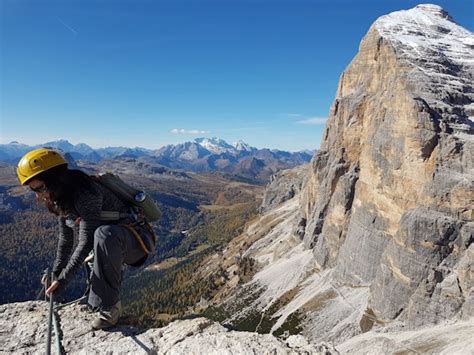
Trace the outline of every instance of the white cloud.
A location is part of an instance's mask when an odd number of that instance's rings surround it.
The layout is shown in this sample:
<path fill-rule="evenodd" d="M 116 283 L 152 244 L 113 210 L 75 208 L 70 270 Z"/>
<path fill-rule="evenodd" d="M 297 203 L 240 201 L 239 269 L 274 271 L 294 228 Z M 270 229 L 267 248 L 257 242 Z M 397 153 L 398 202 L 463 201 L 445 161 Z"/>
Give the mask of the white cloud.
<path fill-rule="evenodd" d="M 170 133 L 174 134 L 189 135 L 197 135 L 208 134 L 211 132 L 209 131 L 194 129 L 188 130 L 175 128 L 170 130 Z"/>
<path fill-rule="evenodd" d="M 312 117 L 314 118 L 310 118 L 302 120 L 296 121 L 301 124 L 314 125 L 324 125 L 326 122 L 327 118 L 323 117 Z"/>
<path fill-rule="evenodd" d="M 303 115 L 296 113 L 282 113 L 284 114 L 280 114 L 283 116 L 293 118 L 298 118 L 303 116 Z"/>

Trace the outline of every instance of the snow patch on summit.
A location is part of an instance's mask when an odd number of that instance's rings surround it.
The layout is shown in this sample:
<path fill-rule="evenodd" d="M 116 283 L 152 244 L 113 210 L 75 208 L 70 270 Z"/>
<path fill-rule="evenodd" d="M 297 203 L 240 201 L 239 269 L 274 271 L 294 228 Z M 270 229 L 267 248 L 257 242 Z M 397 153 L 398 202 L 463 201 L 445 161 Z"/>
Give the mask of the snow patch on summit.
<path fill-rule="evenodd" d="M 257 149 L 253 147 L 241 140 L 238 140 L 234 145 L 235 149 L 239 150 L 240 151 L 244 151 L 251 152 Z"/>
<path fill-rule="evenodd" d="M 474 38 L 472 33 L 466 29 L 456 24 L 442 8 L 436 5 L 419 5 L 412 9 L 394 12 L 379 18 L 374 25 L 382 36 L 387 38 L 404 46 L 404 55 L 419 59 L 417 55 L 428 54 L 427 52 L 436 52 L 440 55 L 448 57 L 452 62 L 460 65 L 471 66 L 474 62 L 473 50 L 474 42 Z M 429 65 L 432 60 L 424 62 Z"/>
<path fill-rule="evenodd" d="M 215 154 L 232 153 L 236 150 L 235 149 L 232 145 L 228 144 L 226 141 L 213 137 L 215 138 L 197 138 L 196 137 L 195 142 L 199 144 L 206 149 L 211 152 Z"/>
<path fill-rule="evenodd" d="M 472 90 L 472 84 L 474 80 L 474 35 L 468 30 L 456 24 L 448 14 L 440 6 L 429 4 L 423 4 L 409 10 L 397 11 L 381 17 L 371 26 L 377 30 L 381 37 L 391 43 L 397 55 L 402 59 L 414 66 L 408 81 L 416 88 L 415 92 L 433 108 L 437 109 L 444 120 L 449 123 L 468 126 L 453 126 L 454 130 L 469 131 L 474 129 L 474 113 L 471 106 L 474 101 L 474 94 Z"/>

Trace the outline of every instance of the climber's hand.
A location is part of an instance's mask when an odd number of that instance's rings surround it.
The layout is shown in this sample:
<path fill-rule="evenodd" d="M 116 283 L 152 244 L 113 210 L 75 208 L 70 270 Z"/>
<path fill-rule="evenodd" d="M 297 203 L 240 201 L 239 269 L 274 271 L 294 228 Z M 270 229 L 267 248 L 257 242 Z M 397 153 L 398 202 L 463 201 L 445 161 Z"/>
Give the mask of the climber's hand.
<path fill-rule="evenodd" d="M 53 282 L 50 287 L 46 290 L 46 294 L 47 296 L 51 296 L 51 295 L 59 286 L 59 282 L 57 281 L 53 281 Z"/>

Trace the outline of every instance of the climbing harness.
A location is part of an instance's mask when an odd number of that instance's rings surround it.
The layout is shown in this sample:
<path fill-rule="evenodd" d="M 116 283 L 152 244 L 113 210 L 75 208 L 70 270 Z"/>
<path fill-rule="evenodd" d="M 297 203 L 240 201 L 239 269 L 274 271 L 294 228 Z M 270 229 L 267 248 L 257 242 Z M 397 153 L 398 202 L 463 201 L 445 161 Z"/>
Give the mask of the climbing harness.
<path fill-rule="evenodd" d="M 120 220 L 124 220 L 128 221 L 132 220 L 134 222 L 128 223 L 119 223 L 118 225 L 125 227 L 134 237 L 137 241 L 144 252 L 148 255 L 154 251 L 148 248 L 140 235 L 137 230 L 138 227 L 145 227 L 150 234 L 153 242 L 153 246 L 155 246 L 157 241 L 157 237 L 143 210 L 142 209 L 134 207 L 129 208 L 129 213 L 123 213 L 115 211 L 100 211 L 100 220 L 104 222 L 120 222 Z M 79 225 L 81 218 L 79 217 L 73 222 L 77 225 Z"/>
<path fill-rule="evenodd" d="M 153 242 L 153 246 L 154 244 L 155 246 L 157 237 L 153 230 L 152 226 L 147 222 L 133 222 L 135 223 L 125 224 L 120 224 L 120 226 L 122 226 L 126 228 L 135 238 L 140 245 L 142 249 L 147 255 L 154 251 L 149 251 L 149 249 L 145 244 L 142 238 L 139 234 L 136 229 L 139 226 L 145 226 L 150 234 L 151 234 Z"/>

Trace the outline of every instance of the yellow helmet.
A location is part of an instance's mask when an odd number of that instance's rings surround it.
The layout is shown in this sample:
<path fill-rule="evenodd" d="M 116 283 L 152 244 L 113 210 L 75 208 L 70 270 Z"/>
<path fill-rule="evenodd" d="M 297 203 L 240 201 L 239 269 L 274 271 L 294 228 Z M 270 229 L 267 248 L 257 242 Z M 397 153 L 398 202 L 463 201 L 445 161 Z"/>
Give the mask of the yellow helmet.
<path fill-rule="evenodd" d="M 19 162 L 16 172 L 19 180 L 22 185 L 25 185 L 31 179 L 39 174 L 52 168 L 60 165 L 67 164 L 66 160 L 64 158 L 61 154 L 54 150 L 46 148 L 40 148 L 31 151 L 24 155 Z"/>

